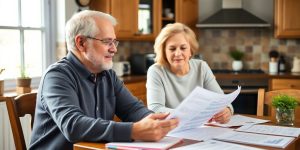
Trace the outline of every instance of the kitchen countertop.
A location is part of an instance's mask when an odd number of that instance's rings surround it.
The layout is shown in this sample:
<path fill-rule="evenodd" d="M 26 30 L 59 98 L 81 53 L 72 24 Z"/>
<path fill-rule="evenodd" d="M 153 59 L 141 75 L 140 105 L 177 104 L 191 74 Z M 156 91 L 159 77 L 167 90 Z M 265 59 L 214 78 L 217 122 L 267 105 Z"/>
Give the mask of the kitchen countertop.
<path fill-rule="evenodd" d="M 120 78 L 125 84 L 138 82 L 145 81 L 146 81 L 146 75 L 129 75 L 121 77 Z"/>
<path fill-rule="evenodd" d="M 251 73 L 214 73 L 217 79 L 245 79 L 249 78 L 266 79 L 270 79 L 274 78 L 279 79 L 277 78 L 288 79 L 300 79 L 300 73 L 291 73 L 273 74 L 275 75 L 264 73 L 257 73 L 259 74 Z M 137 82 L 146 81 L 146 75 L 130 75 L 121 77 L 119 78 L 123 81 L 124 81 L 125 84 L 129 83 L 133 83 Z"/>
<path fill-rule="evenodd" d="M 270 79 L 274 78 L 278 78 L 295 79 L 300 79 L 300 73 L 287 73 L 275 74 L 259 73 L 258 74 L 252 73 L 217 73 L 213 74 L 215 75 L 217 79 L 224 79 L 233 78 L 238 79 L 255 78 L 260 79 L 265 78 Z"/>

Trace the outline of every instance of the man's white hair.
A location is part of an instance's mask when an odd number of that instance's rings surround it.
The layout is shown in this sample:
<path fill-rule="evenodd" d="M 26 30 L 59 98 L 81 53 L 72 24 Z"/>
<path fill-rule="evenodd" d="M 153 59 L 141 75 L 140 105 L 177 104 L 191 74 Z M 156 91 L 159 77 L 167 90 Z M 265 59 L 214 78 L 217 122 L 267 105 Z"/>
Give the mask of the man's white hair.
<path fill-rule="evenodd" d="M 99 33 L 98 26 L 97 28 L 96 23 L 94 19 L 97 17 L 103 19 L 105 19 L 109 21 L 115 26 L 117 23 L 116 19 L 112 16 L 108 14 L 102 12 L 89 10 L 85 10 L 75 14 L 70 18 L 66 24 L 65 31 L 66 41 L 67 45 L 67 49 L 70 51 L 75 50 L 77 49 L 75 43 L 75 37 L 78 35 L 90 36 L 92 37 Z"/>

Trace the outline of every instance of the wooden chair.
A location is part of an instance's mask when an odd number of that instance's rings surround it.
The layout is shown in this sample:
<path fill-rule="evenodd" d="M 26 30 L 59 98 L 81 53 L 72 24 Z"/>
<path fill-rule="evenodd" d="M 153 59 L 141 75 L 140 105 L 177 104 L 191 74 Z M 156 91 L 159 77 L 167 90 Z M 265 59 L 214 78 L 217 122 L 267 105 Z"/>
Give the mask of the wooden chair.
<path fill-rule="evenodd" d="M 7 98 L 6 102 L 9 118 L 12 130 L 14 140 L 16 149 L 19 150 L 26 150 L 26 146 L 24 137 L 21 125 L 20 118 L 18 117 L 22 117 L 26 115 L 26 114 L 30 114 L 32 118 L 31 123 L 31 129 L 33 125 L 33 123 L 35 110 L 36 98 L 37 93 L 27 93 L 16 97 L 17 98 Z"/>
<path fill-rule="evenodd" d="M 299 102 L 300 100 L 300 90 L 298 89 L 289 89 L 275 90 L 266 92 L 265 89 L 259 89 L 258 92 L 257 110 L 257 116 L 270 116 L 275 118 L 275 108 L 271 106 L 271 102 L 273 97 L 279 94 L 285 94 L 296 97 Z M 300 107 L 297 107 L 295 111 L 295 120 L 298 121 L 296 120 L 300 121 Z"/>

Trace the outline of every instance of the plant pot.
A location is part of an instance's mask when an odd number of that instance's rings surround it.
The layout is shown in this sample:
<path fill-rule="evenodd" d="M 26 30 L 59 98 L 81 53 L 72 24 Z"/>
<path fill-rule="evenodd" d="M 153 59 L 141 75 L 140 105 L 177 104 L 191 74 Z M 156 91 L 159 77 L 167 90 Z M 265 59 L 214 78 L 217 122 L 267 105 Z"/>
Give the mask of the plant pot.
<path fill-rule="evenodd" d="M 3 96 L 4 92 L 4 80 L 1 80 L 0 78 L 0 96 Z"/>
<path fill-rule="evenodd" d="M 232 68 L 234 71 L 238 71 L 242 70 L 243 66 L 243 64 L 241 60 L 234 60 L 232 63 Z"/>
<path fill-rule="evenodd" d="M 30 87 L 31 85 L 31 78 L 17 78 L 17 87 Z"/>
<path fill-rule="evenodd" d="M 285 126 L 293 126 L 294 124 L 295 114 L 295 110 L 293 109 L 281 109 L 277 108 L 276 111 L 276 116 L 277 124 Z"/>

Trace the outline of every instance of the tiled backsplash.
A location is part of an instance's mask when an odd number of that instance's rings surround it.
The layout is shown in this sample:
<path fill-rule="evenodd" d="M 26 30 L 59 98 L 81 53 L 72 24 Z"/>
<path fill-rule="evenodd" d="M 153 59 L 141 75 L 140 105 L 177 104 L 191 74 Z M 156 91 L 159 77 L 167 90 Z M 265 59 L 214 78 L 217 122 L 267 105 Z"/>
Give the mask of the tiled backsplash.
<path fill-rule="evenodd" d="M 269 55 L 268 54 L 270 50 L 277 50 L 279 53 L 284 55 L 287 63 L 288 70 L 290 70 L 293 57 L 296 56 L 300 56 L 300 39 L 275 39 L 273 35 L 273 29 L 200 29 L 199 34 L 200 52 L 203 56 L 203 59 L 207 61 L 211 68 L 218 69 L 231 69 L 231 65 L 232 59 L 229 57 L 228 52 L 233 49 L 238 49 L 246 53 L 243 59 L 244 69 L 262 69 L 266 71 L 268 70 Z"/>
<path fill-rule="evenodd" d="M 269 58 L 268 54 L 270 50 L 276 50 L 284 55 L 286 60 L 287 64 L 288 71 L 290 71 L 292 60 L 294 56 L 300 57 L 300 39 L 275 39 L 273 35 L 273 29 L 200 29 L 197 35 L 199 38 L 200 49 L 199 53 L 201 54 L 203 59 L 208 62 L 209 66 L 214 69 L 231 69 L 231 64 L 232 60 L 228 54 L 229 50 L 234 49 L 238 49 L 245 52 L 245 56 L 243 59 L 244 69 L 262 69 L 266 71 L 268 70 L 268 66 Z M 137 53 L 154 53 L 153 46 L 154 42 L 134 41 L 121 41 L 118 47 L 118 51 L 114 60 L 119 61 L 128 60 L 130 54 Z M 62 48 L 61 44 L 59 47 Z"/>

